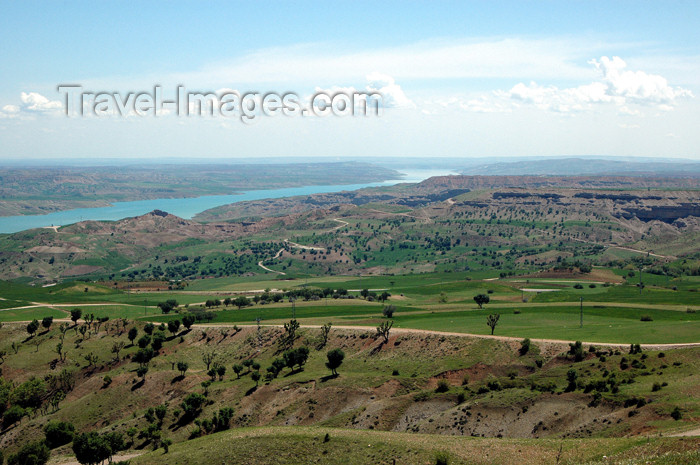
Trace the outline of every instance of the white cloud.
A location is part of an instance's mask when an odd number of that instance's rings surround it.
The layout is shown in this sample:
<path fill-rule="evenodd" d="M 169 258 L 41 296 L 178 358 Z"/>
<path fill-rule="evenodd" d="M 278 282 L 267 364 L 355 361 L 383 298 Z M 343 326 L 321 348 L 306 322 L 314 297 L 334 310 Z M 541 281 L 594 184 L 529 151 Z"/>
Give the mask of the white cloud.
<path fill-rule="evenodd" d="M 52 101 L 40 94 L 35 92 L 30 92 L 28 93 L 22 92 L 20 97 L 23 104 L 22 109 L 25 110 L 39 112 L 49 112 L 59 110 L 61 110 L 63 106 L 60 101 Z"/>
<path fill-rule="evenodd" d="M 642 71 L 634 71 L 626 70 L 627 64 L 620 57 L 614 56 L 610 58 L 603 56 L 600 61 L 594 60 L 589 61 L 603 74 L 603 83 L 607 84 L 607 91 L 609 95 L 618 96 L 639 104 L 658 104 L 673 105 L 680 98 L 692 97 L 693 95 L 690 91 L 682 88 L 669 86 L 667 79 L 659 75 L 649 74 Z"/>
<path fill-rule="evenodd" d="M 402 89 L 395 81 L 393 77 L 377 72 L 371 72 L 366 78 L 368 82 L 367 89 L 370 92 L 379 92 L 383 98 L 383 105 L 387 108 L 416 108 L 415 103 L 407 97 Z"/>
<path fill-rule="evenodd" d="M 694 97 L 691 91 L 682 88 L 669 86 L 667 80 L 661 76 L 646 73 L 642 71 L 625 71 L 626 64 L 620 57 L 603 57 L 599 60 L 589 61 L 602 75 L 601 79 L 582 86 L 561 89 L 555 86 L 544 87 L 532 82 L 528 85 L 519 82 L 508 91 L 497 91 L 495 95 L 521 103 L 533 105 L 541 109 L 567 113 L 572 112 L 590 110 L 597 104 L 613 104 L 618 107 L 621 114 L 633 115 L 640 113 L 635 109 L 631 109 L 628 105 L 640 105 L 655 106 L 658 110 L 671 111 L 679 100 Z"/>

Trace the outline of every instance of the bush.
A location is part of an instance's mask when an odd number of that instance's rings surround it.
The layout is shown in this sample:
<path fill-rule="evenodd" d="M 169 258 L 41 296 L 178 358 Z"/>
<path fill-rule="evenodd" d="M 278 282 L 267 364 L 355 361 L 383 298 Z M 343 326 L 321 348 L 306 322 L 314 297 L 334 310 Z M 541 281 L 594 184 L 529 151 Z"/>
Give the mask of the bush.
<path fill-rule="evenodd" d="M 645 322 L 649 322 L 653 321 L 653 318 L 649 315 L 643 315 L 642 317 L 641 315 L 640 321 Z"/>
<path fill-rule="evenodd" d="M 444 452 L 438 452 L 436 455 L 436 465 L 448 465 L 449 461 L 448 455 Z"/>
<path fill-rule="evenodd" d="M 654 383 L 652 387 L 652 392 L 657 392 L 657 391 L 661 390 L 662 387 L 661 384 L 657 383 Z"/>
<path fill-rule="evenodd" d="M 444 379 L 439 381 L 436 390 L 437 393 L 441 393 L 448 392 L 450 388 L 450 387 L 449 383 L 445 380 Z"/>
<path fill-rule="evenodd" d="M 44 428 L 44 432 L 46 439 L 46 444 L 50 449 L 54 449 L 60 446 L 70 443 L 73 439 L 75 433 L 75 429 L 72 423 L 59 421 L 49 421 Z"/>
<path fill-rule="evenodd" d="M 531 342 L 529 338 L 525 338 L 521 343 L 521 346 L 519 350 L 520 355 L 522 356 L 526 355 L 529 351 L 530 350 Z"/>
<path fill-rule="evenodd" d="M 680 420 L 682 418 L 682 414 L 678 406 L 677 408 L 677 405 L 671 413 L 671 417 L 676 421 Z"/>
<path fill-rule="evenodd" d="M 583 289 L 583 285 L 577 283 L 577 284 L 574 285 L 573 288 L 578 289 Z"/>
<path fill-rule="evenodd" d="M 16 453 L 8 456 L 8 465 L 44 465 L 48 460 L 50 455 L 50 451 L 46 444 L 42 441 L 38 441 L 26 444 Z"/>

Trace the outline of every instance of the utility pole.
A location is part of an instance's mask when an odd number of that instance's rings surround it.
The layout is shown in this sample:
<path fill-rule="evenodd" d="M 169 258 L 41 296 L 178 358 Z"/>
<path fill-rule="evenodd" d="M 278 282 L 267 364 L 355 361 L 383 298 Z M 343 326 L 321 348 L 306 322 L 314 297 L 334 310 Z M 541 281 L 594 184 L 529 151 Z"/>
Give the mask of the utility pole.
<path fill-rule="evenodd" d="M 584 327 L 583 326 L 583 297 L 580 297 L 580 328 Z"/>

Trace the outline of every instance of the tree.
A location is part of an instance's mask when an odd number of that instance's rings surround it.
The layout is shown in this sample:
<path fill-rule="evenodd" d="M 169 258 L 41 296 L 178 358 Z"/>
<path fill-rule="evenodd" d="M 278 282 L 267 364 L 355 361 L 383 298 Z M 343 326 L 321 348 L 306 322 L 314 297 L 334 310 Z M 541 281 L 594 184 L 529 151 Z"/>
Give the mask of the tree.
<path fill-rule="evenodd" d="M 243 307 L 248 306 L 250 305 L 250 301 L 247 297 L 243 296 L 238 296 L 233 302 L 233 303 L 239 310 Z"/>
<path fill-rule="evenodd" d="M 181 376 L 184 377 L 187 370 L 188 370 L 189 366 L 187 362 L 181 361 L 177 363 L 177 369 L 180 373 Z"/>
<path fill-rule="evenodd" d="M 138 346 L 142 349 L 147 347 L 151 342 L 151 337 L 148 335 L 143 335 L 137 342 Z"/>
<path fill-rule="evenodd" d="M 309 349 L 306 347 L 302 347 L 286 351 L 283 355 L 284 362 L 286 366 L 293 370 L 294 366 L 298 365 L 300 370 L 305 363 L 308 359 L 309 353 Z"/>
<path fill-rule="evenodd" d="M 391 295 L 389 292 L 385 291 L 384 291 L 380 294 L 379 299 L 380 301 L 384 302 L 389 299 L 389 298 Z"/>
<path fill-rule="evenodd" d="M 162 424 L 166 415 L 167 415 L 167 404 L 162 404 L 155 407 L 154 412 L 155 415 L 158 420 L 159 424 L 163 425 Z"/>
<path fill-rule="evenodd" d="M 382 314 L 386 317 L 388 318 L 392 318 L 396 308 L 394 305 L 387 305 L 382 308 Z"/>
<path fill-rule="evenodd" d="M 237 376 L 237 378 L 240 378 L 240 374 L 243 370 L 244 369 L 243 365 L 238 364 L 234 364 L 232 368 L 234 372 Z"/>
<path fill-rule="evenodd" d="M 18 452 L 8 456 L 8 465 L 42 465 L 46 464 L 50 456 L 50 451 L 44 441 L 36 441 L 23 445 Z"/>
<path fill-rule="evenodd" d="M 224 377 L 224 376 L 226 373 L 226 367 L 222 365 L 218 365 L 216 368 L 216 373 L 219 377 L 219 381 L 223 381 Z"/>
<path fill-rule="evenodd" d="M 319 349 L 325 347 L 328 341 L 330 331 L 332 327 L 332 323 L 328 322 L 321 327 L 321 333 L 322 341 Z"/>
<path fill-rule="evenodd" d="M 487 324 L 491 329 L 491 335 L 493 335 L 496 327 L 500 318 L 500 314 L 489 314 L 487 318 Z"/>
<path fill-rule="evenodd" d="M 168 327 L 169 333 L 170 331 L 174 337 L 177 332 L 178 332 L 181 324 L 179 320 L 175 319 L 177 320 L 172 320 L 168 322 Z"/>
<path fill-rule="evenodd" d="M 38 378 L 32 377 L 15 388 L 10 395 L 10 403 L 13 405 L 17 405 L 23 408 L 28 408 L 37 409 L 41 407 L 42 401 L 46 393 L 46 383 L 42 380 Z"/>
<path fill-rule="evenodd" d="M 145 381 L 145 377 L 148 372 L 149 369 L 147 365 L 142 365 L 138 367 L 136 371 L 137 377 L 142 378 L 144 382 Z"/>
<path fill-rule="evenodd" d="M 192 315 L 184 315 L 182 319 L 182 323 L 184 327 L 188 330 L 189 330 L 194 323 L 196 318 Z"/>
<path fill-rule="evenodd" d="M 575 362 L 579 362 L 583 360 L 584 358 L 584 353 L 582 343 L 581 341 L 575 341 L 575 343 L 570 343 L 570 348 L 568 353 L 574 356 L 574 360 Z"/>
<path fill-rule="evenodd" d="M 295 341 L 298 337 L 296 333 L 300 326 L 300 325 L 296 319 L 292 319 L 289 323 L 285 323 L 284 326 L 285 333 L 281 337 L 279 341 L 279 346 L 288 349 L 293 347 Z"/>
<path fill-rule="evenodd" d="M 341 365 L 343 361 L 345 356 L 344 352 L 341 349 L 337 348 L 332 350 L 327 353 L 327 357 L 328 361 L 326 363 L 326 367 L 331 370 L 332 375 L 336 376 L 338 375 L 337 370 Z"/>
<path fill-rule="evenodd" d="M 393 326 L 394 321 L 387 321 L 389 322 L 384 322 L 380 324 L 377 328 L 376 337 L 381 337 L 384 339 L 384 343 L 388 343 L 389 339 L 390 331 Z"/>
<path fill-rule="evenodd" d="M 261 375 L 258 371 L 254 371 L 251 375 L 251 379 L 256 383 L 256 388 L 258 385 L 258 383 L 261 377 Z"/>
<path fill-rule="evenodd" d="M 112 454 L 111 448 L 107 440 L 102 436 L 96 432 L 82 433 L 74 438 L 72 448 L 78 462 L 84 465 L 96 465 L 108 459 Z"/>
<path fill-rule="evenodd" d="M 161 349 L 166 339 L 165 335 L 162 331 L 158 331 L 153 334 L 151 345 L 151 346 L 156 353 L 158 353 Z"/>
<path fill-rule="evenodd" d="M 181 407 L 183 412 L 182 417 L 182 421 L 186 423 L 186 422 L 190 421 L 198 416 L 202 408 L 207 402 L 206 397 L 201 394 L 197 393 L 192 393 L 185 397 L 185 398 L 181 404 Z"/>
<path fill-rule="evenodd" d="M 144 332 L 149 335 L 152 334 L 155 329 L 155 325 L 152 323 L 147 323 L 144 327 Z"/>
<path fill-rule="evenodd" d="M 161 310 L 163 314 L 167 314 L 174 308 L 167 302 L 161 302 L 156 305 L 161 309 Z"/>
<path fill-rule="evenodd" d="M 43 318 L 41 324 L 48 332 L 53 322 L 53 316 L 47 316 Z"/>
<path fill-rule="evenodd" d="M 211 365 L 217 357 L 217 353 L 216 352 L 212 350 L 213 351 L 205 351 L 202 355 L 202 361 L 205 363 L 207 371 L 209 370 Z"/>
<path fill-rule="evenodd" d="M 138 335 L 138 331 L 136 327 L 132 327 L 129 331 L 127 336 L 130 341 L 133 347 L 134 341 Z"/>
<path fill-rule="evenodd" d="M 118 363 L 120 360 L 120 354 L 121 350 L 125 347 L 125 343 L 123 341 L 119 341 L 114 343 L 111 349 L 111 353 L 115 354 L 116 360 Z"/>
<path fill-rule="evenodd" d="M 81 318 L 82 314 L 82 310 L 80 308 L 76 308 L 70 311 L 70 318 L 72 322 L 73 320 L 74 326 L 77 326 L 77 321 Z"/>
<path fill-rule="evenodd" d="M 490 299 L 488 295 L 483 294 L 479 294 L 473 297 L 474 301 L 476 302 L 480 309 L 482 309 L 484 304 L 485 304 L 489 303 Z"/>
<path fill-rule="evenodd" d="M 3 426 L 6 428 L 20 421 L 26 414 L 26 410 L 18 405 L 13 405 L 5 411 L 3 417 Z"/>
<path fill-rule="evenodd" d="M 522 356 L 526 355 L 529 351 L 531 347 L 531 342 L 529 338 L 526 338 L 521 341 L 521 346 L 519 350 L 520 355 Z"/>
<path fill-rule="evenodd" d="M 144 366 L 148 365 L 154 356 L 154 352 L 152 348 L 146 348 L 142 348 L 137 351 L 132 358 L 132 361 L 139 364 L 139 365 Z"/>
<path fill-rule="evenodd" d="M 37 319 L 33 319 L 26 327 L 26 330 L 31 337 L 35 334 L 38 329 L 40 324 L 39 323 Z"/>
<path fill-rule="evenodd" d="M 61 421 L 50 421 L 45 425 L 44 430 L 47 445 L 50 449 L 54 449 L 63 445 L 70 443 L 73 439 L 75 433 L 75 429 L 72 423 Z"/>
<path fill-rule="evenodd" d="M 89 368 L 96 365 L 99 360 L 98 356 L 92 352 L 89 353 L 82 356 L 88 363 L 87 367 Z"/>

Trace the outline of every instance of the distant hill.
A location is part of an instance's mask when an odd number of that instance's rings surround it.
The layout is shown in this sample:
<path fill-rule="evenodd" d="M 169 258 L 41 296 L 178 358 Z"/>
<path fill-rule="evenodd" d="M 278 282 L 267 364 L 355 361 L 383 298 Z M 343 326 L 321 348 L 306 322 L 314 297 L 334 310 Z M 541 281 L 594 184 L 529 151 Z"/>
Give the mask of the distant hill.
<path fill-rule="evenodd" d="M 649 176 L 659 175 L 670 176 L 683 176 L 700 177 L 700 162 L 656 161 L 631 161 L 600 159 L 576 158 L 557 158 L 553 159 L 525 160 L 520 161 L 485 164 L 465 168 L 459 171 L 466 175 L 552 175 L 567 176 L 574 175 L 581 176 L 604 175 Z"/>

